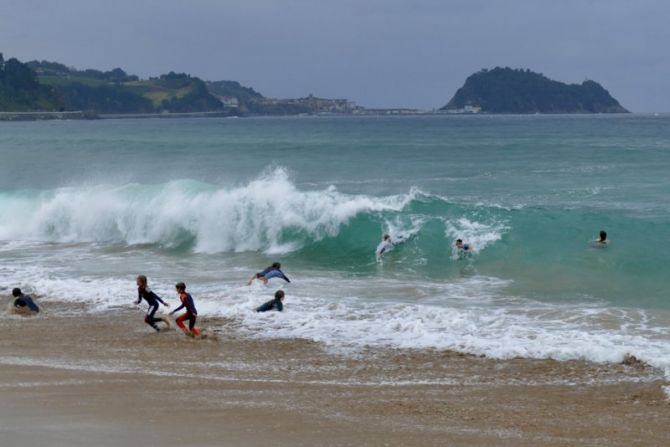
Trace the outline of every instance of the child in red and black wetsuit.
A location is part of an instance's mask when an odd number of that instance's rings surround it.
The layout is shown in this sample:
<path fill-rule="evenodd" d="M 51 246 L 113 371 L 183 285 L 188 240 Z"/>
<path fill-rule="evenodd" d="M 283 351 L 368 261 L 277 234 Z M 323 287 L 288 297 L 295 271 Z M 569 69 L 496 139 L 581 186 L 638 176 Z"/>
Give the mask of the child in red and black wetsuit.
<path fill-rule="evenodd" d="M 201 334 L 199 330 L 195 325 L 197 314 L 193 299 L 190 294 L 186 293 L 186 286 L 183 282 L 179 282 L 175 286 L 182 304 L 170 313 L 171 315 L 185 307 L 187 311 L 176 319 L 176 323 L 185 334 L 195 336 L 200 336 Z M 189 319 L 189 329 L 187 330 L 184 324 L 185 319 Z"/>
<path fill-rule="evenodd" d="M 135 304 L 140 304 L 143 299 L 147 301 L 149 307 L 144 321 L 158 332 L 161 330 L 157 327 L 156 322 L 162 321 L 169 326 L 168 320 L 161 318 L 156 318 L 155 314 L 159 307 L 159 302 L 165 306 L 169 307 L 169 304 L 165 303 L 162 299 L 147 287 L 147 279 L 145 275 L 139 275 L 136 280 L 136 283 L 138 287 L 138 298 Z"/>

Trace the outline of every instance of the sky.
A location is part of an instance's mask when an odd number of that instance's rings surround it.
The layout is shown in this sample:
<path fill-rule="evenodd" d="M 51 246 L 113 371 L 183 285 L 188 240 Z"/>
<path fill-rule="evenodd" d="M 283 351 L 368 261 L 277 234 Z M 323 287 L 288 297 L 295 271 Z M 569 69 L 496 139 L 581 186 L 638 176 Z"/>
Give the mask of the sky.
<path fill-rule="evenodd" d="M 366 107 L 409 107 L 428 109 L 444 106 L 470 73 L 497 66 L 530 69 L 562 82 L 579 83 L 588 78 L 599 82 L 628 109 L 637 112 L 670 112 L 670 0 L 205 0 L 0 0 L 0 52 L 23 61 L 36 59 L 61 62 L 77 68 L 109 69 L 117 67 L 142 77 L 155 76 L 169 71 L 186 72 L 207 80 L 235 80 L 271 97 L 298 97 L 310 94 L 333 98 L 346 98 Z"/>

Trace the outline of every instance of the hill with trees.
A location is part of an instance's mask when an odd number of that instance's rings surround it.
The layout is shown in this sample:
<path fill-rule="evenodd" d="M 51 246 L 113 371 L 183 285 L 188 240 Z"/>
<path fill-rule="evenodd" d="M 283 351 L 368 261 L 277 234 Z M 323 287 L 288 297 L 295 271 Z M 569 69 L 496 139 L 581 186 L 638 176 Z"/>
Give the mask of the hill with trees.
<path fill-rule="evenodd" d="M 223 104 L 209 92 L 204 81 L 184 73 L 171 72 L 155 78 L 141 79 L 137 76 L 127 74 L 124 70 L 117 68 L 106 72 L 92 69 L 78 70 L 58 63 L 43 61 L 32 61 L 25 64 L 36 73 L 38 81 L 43 85 L 51 87 L 65 110 L 91 110 L 97 113 L 156 113 L 169 112 L 173 113 L 194 112 L 223 111 Z"/>
<path fill-rule="evenodd" d="M 476 112 L 498 114 L 524 114 L 543 113 L 547 114 L 570 113 L 629 113 L 596 81 L 586 80 L 580 84 L 567 84 L 552 80 L 539 73 L 528 70 L 496 67 L 490 70 L 484 69 L 468 77 L 464 84 L 441 110 L 456 113 Z"/>
<path fill-rule="evenodd" d="M 282 115 L 352 113 L 359 109 L 347 100 L 318 98 L 312 95 L 303 98 L 291 99 L 267 98 L 252 88 L 243 86 L 235 81 L 205 81 L 185 73 L 170 72 L 157 77 L 142 79 L 119 68 L 106 71 L 91 69 L 79 70 L 57 62 L 41 61 L 23 63 L 13 58 L 6 62 L 0 58 L 0 112 L 60 112 L 85 111 L 87 117 L 98 115 L 188 113 L 215 112 L 219 116 Z"/>
<path fill-rule="evenodd" d="M 14 58 L 5 61 L 1 52 L 0 55 L 0 111 L 13 111 L 24 112 L 36 110 L 43 110 L 54 111 L 59 109 L 59 105 L 57 99 L 52 90 L 47 86 L 43 85 L 39 82 L 35 72 L 26 65 Z"/>

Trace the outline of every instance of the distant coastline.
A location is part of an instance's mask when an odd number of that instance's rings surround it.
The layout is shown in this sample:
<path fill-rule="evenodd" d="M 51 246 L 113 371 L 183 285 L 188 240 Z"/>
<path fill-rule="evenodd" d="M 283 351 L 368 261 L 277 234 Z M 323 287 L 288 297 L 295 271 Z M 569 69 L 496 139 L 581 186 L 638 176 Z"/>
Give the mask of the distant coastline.
<path fill-rule="evenodd" d="M 205 81 L 185 73 L 170 73 L 147 79 L 141 79 L 118 68 L 105 72 L 93 69 L 80 70 L 55 62 L 39 61 L 21 62 L 13 58 L 5 61 L 0 52 L 0 121 L 12 121 L 72 119 L 156 118 L 287 116 L 402 116 L 456 114 L 568 114 L 629 113 L 598 83 L 591 81 L 570 85 L 551 80 L 529 70 L 517 70 L 497 67 L 491 70 L 482 70 L 468 77 L 465 83 L 444 107 L 428 110 L 409 108 L 366 108 L 346 99 L 321 98 L 310 94 L 306 97 L 282 99 L 266 97 L 252 88 L 244 86 L 235 81 Z"/>

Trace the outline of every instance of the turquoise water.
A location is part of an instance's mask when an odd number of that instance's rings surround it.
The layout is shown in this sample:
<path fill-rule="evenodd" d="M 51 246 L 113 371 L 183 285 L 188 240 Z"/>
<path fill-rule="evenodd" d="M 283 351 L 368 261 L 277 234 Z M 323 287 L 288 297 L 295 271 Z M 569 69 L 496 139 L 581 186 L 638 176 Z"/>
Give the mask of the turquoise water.
<path fill-rule="evenodd" d="M 502 356 L 615 359 L 626 350 L 670 360 L 670 344 L 665 331 L 670 309 L 667 293 L 670 237 L 670 116 L 438 116 L 379 118 L 368 117 L 80 121 L 0 124 L 0 285 L 8 288 L 18 283 L 50 297 L 90 302 L 95 309 L 128 302 L 119 294 L 132 294 L 134 274 L 147 272 L 168 295 L 176 278 L 190 280 L 210 313 L 236 317 L 252 332 L 266 322 L 248 311 L 272 291 L 260 287 L 244 288 L 244 280 L 273 260 L 280 260 L 294 282 L 288 287 L 290 311 L 273 321 L 275 334 L 327 340 L 351 332 L 350 343 L 443 347 Z M 412 237 L 376 263 L 374 251 L 384 232 Z M 475 247 L 474 256 L 461 260 L 451 246 L 458 236 Z M 604 249 L 589 244 L 605 228 L 612 243 Z M 322 309 L 336 301 L 326 318 Z"/>

